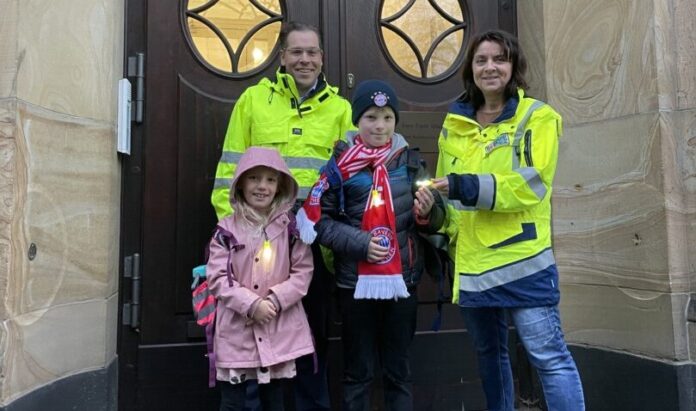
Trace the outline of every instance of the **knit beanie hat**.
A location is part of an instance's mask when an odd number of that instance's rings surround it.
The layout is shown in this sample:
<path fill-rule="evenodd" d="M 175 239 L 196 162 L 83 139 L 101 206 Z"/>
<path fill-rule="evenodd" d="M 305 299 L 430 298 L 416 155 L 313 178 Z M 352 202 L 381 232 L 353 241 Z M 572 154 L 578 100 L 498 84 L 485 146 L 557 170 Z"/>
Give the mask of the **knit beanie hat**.
<path fill-rule="evenodd" d="M 363 113 L 373 106 L 381 107 L 390 106 L 394 112 L 396 123 L 398 123 L 399 115 L 398 109 L 399 105 L 396 94 L 390 85 L 384 81 L 376 80 L 367 80 L 360 83 L 356 89 L 352 101 L 352 120 L 354 125 L 357 125 Z"/>

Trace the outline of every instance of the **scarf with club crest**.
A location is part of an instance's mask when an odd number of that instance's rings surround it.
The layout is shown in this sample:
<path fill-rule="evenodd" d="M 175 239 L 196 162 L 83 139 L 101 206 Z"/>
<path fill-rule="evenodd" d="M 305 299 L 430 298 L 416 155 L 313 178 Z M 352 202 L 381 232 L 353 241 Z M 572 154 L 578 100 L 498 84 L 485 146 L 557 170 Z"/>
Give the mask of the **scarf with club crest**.
<path fill-rule="evenodd" d="M 342 153 L 334 162 L 334 157 L 328 162 L 319 179 L 311 189 L 310 193 L 297 214 L 297 226 L 302 240 L 309 245 L 317 238 L 314 227 L 321 217 L 321 195 L 332 186 L 338 186 L 360 171 L 368 167 L 373 169 L 373 181 L 361 224 L 361 229 L 379 239 L 379 244 L 388 248 L 388 256 L 374 264 L 364 260 L 358 262 L 358 279 L 354 295 L 354 299 L 390 299 L 407 298 L 409 294 L 403 279 L 400 253 L 396 233 L 395 216 L 387 170 L 385 164 L 392 147 L 391 141 L 384 146 L 372 148 L 365 145 L 360 136 L 356 136 L 354 145 Z"/>

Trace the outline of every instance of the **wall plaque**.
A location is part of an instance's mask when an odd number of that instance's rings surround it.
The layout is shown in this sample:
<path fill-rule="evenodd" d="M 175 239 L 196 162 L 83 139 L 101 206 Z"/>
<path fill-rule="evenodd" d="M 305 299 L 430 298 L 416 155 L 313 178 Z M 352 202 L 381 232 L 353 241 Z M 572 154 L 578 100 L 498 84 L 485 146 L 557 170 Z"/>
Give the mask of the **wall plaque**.
<path fill-rule="evenodd" d="M 447 112 L 399 111 L 399 122 L 396 127 L 396 132 L 402 134 L 406 139 L 411 147 L 415 147 L 419 148 L 427 165 L 428 172 L 434 176 L 437 159 L 438 150 L 437 141 Z"/>

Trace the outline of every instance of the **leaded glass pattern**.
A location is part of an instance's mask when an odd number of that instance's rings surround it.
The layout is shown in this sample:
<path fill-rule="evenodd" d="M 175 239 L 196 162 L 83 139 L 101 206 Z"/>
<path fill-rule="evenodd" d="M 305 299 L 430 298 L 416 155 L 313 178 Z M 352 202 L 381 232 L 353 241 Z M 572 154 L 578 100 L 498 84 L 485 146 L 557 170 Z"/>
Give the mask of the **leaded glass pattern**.
<path fill-rule="evenodd" d="M 252 74 L 269 64 L 278 46 L 278 40 L 285 7 L 280 0 L 182 0 L 184 29 L 188 42 L 197 58 L 208 68 L 220 74 L 233 77 L 239 77 Z"/>
<path fill-rule="evenodd" d="M 464 0 L 383 0 L 379 20 L 383 44 L 388 56 L 399 70 L 410 78 L 427 81 L 437 81 L 450 75 L 456 70 L 463 58 L 469 16 Z"/>

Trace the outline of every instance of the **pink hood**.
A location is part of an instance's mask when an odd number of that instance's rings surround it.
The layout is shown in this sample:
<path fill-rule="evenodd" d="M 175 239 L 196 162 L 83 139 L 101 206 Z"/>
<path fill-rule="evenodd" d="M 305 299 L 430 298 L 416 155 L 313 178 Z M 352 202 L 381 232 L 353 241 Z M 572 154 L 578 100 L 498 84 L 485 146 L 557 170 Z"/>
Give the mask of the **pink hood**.
<path fill-rule="evenodd" d="M 239 178 L 244 172 L 257 166 L 263 166 L 271 168 L 281 173 L 281 178 L 279 179 L 278 190 L 289 194 L 288 202 L 291 204 L 296 200 L 299 185 L 291 174 L 286 164 L 277 150 L 273 149 L 258 147 L 249 147 L 241 157 L 238 163 L 231 186 L 230 193 L 230 201 L 233 207 L 237 201 L 236 196 L 237 191 L 236 186 Z"/>

